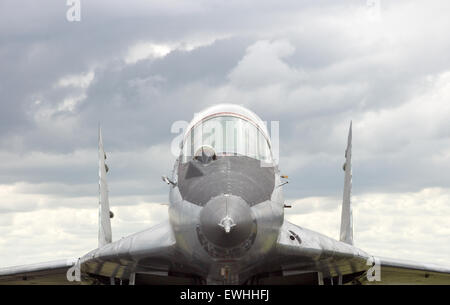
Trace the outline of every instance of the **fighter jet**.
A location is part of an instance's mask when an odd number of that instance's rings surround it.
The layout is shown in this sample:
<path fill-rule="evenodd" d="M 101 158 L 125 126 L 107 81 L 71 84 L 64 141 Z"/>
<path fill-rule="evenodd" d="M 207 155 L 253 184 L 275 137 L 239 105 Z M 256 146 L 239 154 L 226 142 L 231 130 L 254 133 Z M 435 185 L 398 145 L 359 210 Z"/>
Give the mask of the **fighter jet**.
<path fill-rule="evenodd" d="M 344 185 L 340 232 L 340 239 L 336 240 L 290 222 L 286 220 L 284 210 L 289 207 L 283 196 L 283 187 L 288 181 L 286 176 L 282 175 L 274 158 L 272 145 L 266 125 L 255 113 L 239 105 L 219 104 L 198 113 L 187 127 L 180 144 L 180 152 L 169 177 L 164 176 L 162 180 L 168 184 L 169 192 L 168 220 L 148 229 L 113 242 L 110 217 L 114 216 L 110 210 L 106 177 L 108 171 L 101 133 L 99 129 L 99 217 L 98 248 L 74 259 L 0 269 L 0 284 L 227 284 L 250 285 L 274 284 L 295 285 L 304 284 L 333 285 L 374 283 L 379 284 L 450 284 L 450 268 L 427 264 L 377 257 L 354 246 L 351 197 L 352 177 L 352 127 L 350 123 L 344 166 Z"/>

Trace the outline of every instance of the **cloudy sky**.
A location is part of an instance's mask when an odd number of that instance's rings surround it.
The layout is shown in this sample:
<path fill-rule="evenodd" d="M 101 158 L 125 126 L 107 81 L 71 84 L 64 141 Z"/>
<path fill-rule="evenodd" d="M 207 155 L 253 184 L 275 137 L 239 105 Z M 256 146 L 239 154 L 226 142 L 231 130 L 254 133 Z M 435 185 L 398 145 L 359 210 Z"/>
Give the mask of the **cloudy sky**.
<path fill-rule="evenodd" d="M 97 129 L 100 121 L 109 165 L 110 202 L 116 217 L 112 220 L 113 238 L 117 239 L 155 224 L 167 216 L 168 189 L 159 177 L 170 173 L 175 157 L 170 152 L 172 123 L 179 120 L 189 121 L 194 113 L 216 103 L 229 102 L 247 106 L 266 121 L 280 121 L 280 169 L 292 180 L 285 188 L 286 201 L 294 206 L 286 211 L 289 221 L 338 238 L 343 182 L 342 166 L 349 122 L 353 119 L 353 189 L 355 245 L 375 255 L 450 265 L 450 35 L 450 3 L 446 1 L 389 1 L 385 0 L 325 1 L 260 1 L 227 0 L 141 1 L 81 0 L 81 21 L 69 22 L 65 16 L 69 8 L 63 0 L 1 0 L 0 8 L 0 267 L 80 256 L 97 246 Z"/>

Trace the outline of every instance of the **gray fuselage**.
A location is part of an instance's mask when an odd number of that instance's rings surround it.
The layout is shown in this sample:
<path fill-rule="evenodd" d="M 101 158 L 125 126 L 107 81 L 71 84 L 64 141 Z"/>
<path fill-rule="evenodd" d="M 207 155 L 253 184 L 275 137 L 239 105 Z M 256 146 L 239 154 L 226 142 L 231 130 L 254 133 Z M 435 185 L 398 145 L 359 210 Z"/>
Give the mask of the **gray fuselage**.
<path fill-rule="evenodd" d="M 170 198 L 169 217 L 180 253 L 186 258 L 209 283 L 237 283 L 252 275 L 252 270 L 265 262 L 264 258 L 273 250 L 284 218 L 284 205 L 280 177 L 276 166 L 262 166 L 260 161 L 250 157 L 232 155 L 234 156 L 218 156 L 214 158 L 196 158 L 184 163 L 177 159 L 171 178 L 178 183 L 170 188 Z"/>

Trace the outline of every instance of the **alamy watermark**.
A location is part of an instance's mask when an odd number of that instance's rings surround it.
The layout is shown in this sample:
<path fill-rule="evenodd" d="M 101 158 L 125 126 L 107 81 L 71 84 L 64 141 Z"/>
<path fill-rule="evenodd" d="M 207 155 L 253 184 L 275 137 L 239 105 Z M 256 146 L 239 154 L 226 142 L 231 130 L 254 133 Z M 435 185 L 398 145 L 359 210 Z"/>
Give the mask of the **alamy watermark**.
<path fill-rule="evenodd" d="M 66 277 L 69 282 L 73 282 L 75 281 L 80 282 L 81 280 L 81 275 L 80 264 L 79 259 L 77 259 L 75 264 L 70 268 L 68 269 L 66 273 Z M 68 261 L 68 264 L 70 265 L 73 263 L 70 261 Z"/>
<path fill-rule="evenodd" d="M 69 8 L 66 13 L 66 17 L 67 21 L 72 22 L 76 21 L 77 22 L 81 21 L 81 4 L 80 0 L 67 0 L 66 5 L 70 7 Z"/>
<path fill-rule="evenodd" d="M 372 266 L 368 269 L 366 275 L 368 282 L 381 281 L 381 266 L 379 258 L 373 257 L 369 257 L 366 263 L 366 265 Z"/>

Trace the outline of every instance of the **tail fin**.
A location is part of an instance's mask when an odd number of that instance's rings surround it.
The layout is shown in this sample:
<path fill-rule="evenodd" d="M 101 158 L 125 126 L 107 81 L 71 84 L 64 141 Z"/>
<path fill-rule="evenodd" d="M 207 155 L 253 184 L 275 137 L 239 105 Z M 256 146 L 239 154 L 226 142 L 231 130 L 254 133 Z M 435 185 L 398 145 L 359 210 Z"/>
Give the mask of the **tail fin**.
<path fill-rule="evenodd" d="M 112 236 L 110 216 L 111 214 L 109 205 L 108 192 L 108 188 L 106 179 L 106 175 L 108 168 L 105 163 L 106 155 L 104 151 L 102 138 L 101 127 L 99 127 L 99 137 L 98 141 L 99 149 L 99 223 L 98 242 L 98 246 L 101 247 L 107 244 L 112 242 Z"/>
<path fill-rule="evenodd" d="M 352 166 L 351 162 L 352 150 L 352 123 L 351 121 L 349 130 L 347 146 L 345 154 L 346 160 L 343 167 L 345 174 L 344 187 L 341 220 L 340 237 L 340 241 L 353 245 L 353 222 L 351 202 L 352 175 Z"/>

